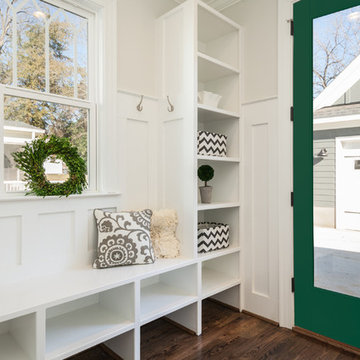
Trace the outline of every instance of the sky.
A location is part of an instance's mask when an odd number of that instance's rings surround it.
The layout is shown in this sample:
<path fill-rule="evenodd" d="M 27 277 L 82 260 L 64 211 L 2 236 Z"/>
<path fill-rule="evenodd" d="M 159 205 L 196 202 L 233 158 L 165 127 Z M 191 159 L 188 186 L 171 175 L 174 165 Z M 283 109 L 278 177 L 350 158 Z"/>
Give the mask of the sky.
<path fill-rule="evenodd" d="M 340 40 L 344 43 L 342 44 L 346 44 L 351 51 L 343 56 L 343 49 L 341 46 L 334 52 L 337 57 L 343 58 L 343 67 L 349 65 L 354 58 L 360 54 L 360 5 L 352 8 L 315 19 L 313 22 L 313 28 L 314 42 L 313 46 L 314 50 L 314 68 L 319 69 L 324 69 L 326 62 L 325 54 L 315 39 L 321 40 L 320 41 L 325 44 L 329 44 L 331 48 L 334 42 L 336 25 L 340 23 L 348 30 L 347 33 L 350 33 L 349 40 L 346 40 L 343 36 Z M 314 87 L 314 93 L 319 92 L 319 88 Z M 359 40 L 359 43 L 358 43 L 354 40 Z"/>

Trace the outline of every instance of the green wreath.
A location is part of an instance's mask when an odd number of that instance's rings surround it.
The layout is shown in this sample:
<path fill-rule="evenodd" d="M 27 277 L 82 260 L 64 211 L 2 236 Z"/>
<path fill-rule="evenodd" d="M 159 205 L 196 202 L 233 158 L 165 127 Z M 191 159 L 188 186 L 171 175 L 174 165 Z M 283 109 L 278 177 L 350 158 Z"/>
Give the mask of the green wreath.
<path fill-rule="evenodd" d="M 87 169 L 85 161 L 80 156 L 76 147 L 71 145 L 69 139 L 65 138 L 60 138 L 53 135 L 36 139 L 22 147 L 20 151 L 13 153 L 13 157 L 16 163 L 17 168 L 21 170 L 25 173 L 25 179 L 28 190 L 27 195 L 34 194 L 38 196 L 68 196 L 72 194 L 81 194 L 87 185 L 86 177 Z M 52 183 L 48 181 L 45 175 L 45 170 L 42 163 L 51 155 L 55 155 L 67 165 L 69 172 L 69 178 L 63 183 Z"/>

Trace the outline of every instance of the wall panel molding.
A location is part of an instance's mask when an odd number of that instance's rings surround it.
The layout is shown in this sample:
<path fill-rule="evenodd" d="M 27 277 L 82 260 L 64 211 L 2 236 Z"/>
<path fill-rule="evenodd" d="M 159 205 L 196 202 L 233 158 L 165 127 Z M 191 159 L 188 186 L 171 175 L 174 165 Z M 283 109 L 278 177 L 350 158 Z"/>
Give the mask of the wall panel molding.
<path fill-rule="evenodd" d="M 269 123 L 260 122 L 251 124 L 250 130 L 251 132 L 251 190 L 251 207 L 252 211 L 251 222 L 251 233 L 252 247 L 251 256 L 253 263 L 251 274 L 252 293 L 258 296 L 269 298 L 269 289 L 270 285 L 269 276 L 270 272 L 269 245 L 269 187 L 269 160 L 268 156 L 269 152 Z"/>
<path fill-rule="evenodd" d="M 148 97 L 144 97 L 142 104 L 142 111 L 138 111 L 137 106 L 141 98 L 140 95 L 122 91 L 118 93 L 118 120 L 120 129 L 119 142 L 119 152 L 120 172 L 122 177 L 124 198 L 123 206 L 128 210 L 146 208 L 155 208 L 158 204 L 158 188 L 157 184 L 158 174 L 158 152 L 159 106 L 159 102 L 156 98 Z"/>
<path fill-rule="evenodd" d="M 278 264 L 278 242 L 277 235 L 278 231 L 277 214 L 278 201 L 277 196 L 278 191 L 277 176 L 277 137 L 276 133 L 277 117 L 277 98 L 244 106 L 245 136 L 245 166 L 244 187 L 245 191 L 244 212 L 245 216 L 244 229 L 245 236 L 244 251 L 247 255 L 243 258 L 245 275 L 244 292 L 244 309 L 251 312 L 272 320 L 278 322 L 279 318 L 278 303 L 279 299 L 278 288 L 279 277 Z"/>
<path fill-rule="evenodd" d="M 0 227 L 1 231 L 0 242 L 0 250 L 1 256 L 0 269 L 6 269 L 22 265 L 23 252 L 22 245 L 22 216 L 9 216 L 7 217 L 0 217 Z"/>
<path fill-rule="evenodd" d="M 0 244 L 0 250 L 4 258 L 0 265 L 0 271 L 5 268 L 7 276 L 0 277 L 0 284 L 7 284 L 54 273 L 65 271 L 75 267 L 91 267 L 95 252 L 89 249 L 91 241 L 96 247 L 96 232 L 89 232 L 90 212 L 92 224 L 95 228 L 92 212 L 96 208 L 101 208 L 115 210 L 122 208 L 121 203 L 121 197 L 116 195 L 112 197 L 107 196 L 81 199 L 60 199 L 56 198 L 36 201 L 18 200 L 14 203 L 9 202 L 6 207 L 0 203 L 0 227 L 1 231 Z M 6 217 L 1 215 L 7 213 Z"/>

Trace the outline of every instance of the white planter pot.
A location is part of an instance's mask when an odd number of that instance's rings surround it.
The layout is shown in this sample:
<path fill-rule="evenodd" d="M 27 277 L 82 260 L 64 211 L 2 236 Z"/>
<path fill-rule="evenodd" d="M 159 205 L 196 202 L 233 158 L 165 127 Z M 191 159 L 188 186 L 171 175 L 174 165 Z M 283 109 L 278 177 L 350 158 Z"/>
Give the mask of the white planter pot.
<path fill-rule="evenodd" d="M 202 204 L 203 203 L 211 203 L 212 195 L 212 186 L 204 186 L 199 188 L 200 190 L 200 194 Z"/>

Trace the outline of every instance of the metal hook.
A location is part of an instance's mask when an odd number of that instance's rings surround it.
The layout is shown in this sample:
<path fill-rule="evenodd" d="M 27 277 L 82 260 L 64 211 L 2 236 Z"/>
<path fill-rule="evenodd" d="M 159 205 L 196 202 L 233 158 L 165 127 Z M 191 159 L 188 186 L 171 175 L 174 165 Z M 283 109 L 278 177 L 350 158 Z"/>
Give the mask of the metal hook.
<path fill-rule="evenodd" d="M 167 95 L 167 99 L 169 106 L 168 107 L 168 111 L 171 112 L 175 111 L 174 110 L 174 106 L 170 101 L 169 95 L 168 97 Z"/>
<path fill-rule="evenodd" d="M 140 113 L 143 109 L 142 103 L 143 101 L 144 96 L 142 95 L 141 94 L 141 98 L 139 103 L 136 108 L 137 108 L 137 109 Z"/>

